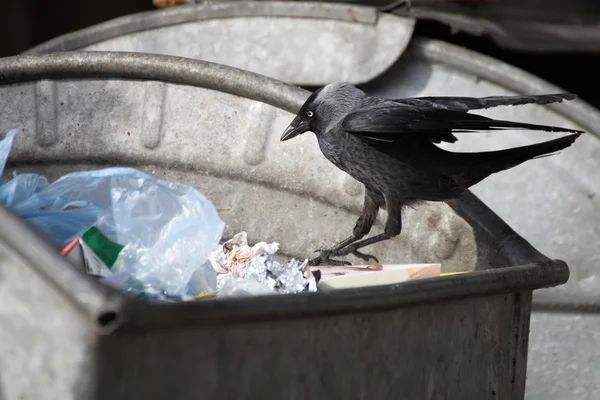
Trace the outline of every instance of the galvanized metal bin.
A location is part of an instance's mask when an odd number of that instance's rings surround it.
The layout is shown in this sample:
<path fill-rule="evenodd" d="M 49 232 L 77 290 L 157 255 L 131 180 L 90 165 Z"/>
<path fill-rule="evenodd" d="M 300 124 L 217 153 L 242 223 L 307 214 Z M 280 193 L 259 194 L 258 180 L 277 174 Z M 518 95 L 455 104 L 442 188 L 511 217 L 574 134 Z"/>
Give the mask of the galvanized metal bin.
<path fill-rule="evenodd" d="M 187 398 L 406 399 L 523 399 L 532 290 L 566 283 L 570 272 L 563 261 L 549 260 L 525 241 L 471 193 L 449 205 L 436 204 L 408 215 L 405 225 L 411 227 L 397 240 L 377 248 L 385 260 L 426 262 L 440 259 L 445 269 L 475 269 L 472 273 L 378 287 L 323 293 L 172 304 L 150 304 L 98 285 L 74 269 L 44 240 L 5 209 L 0 210 L 0 399 L 98 399 Z M 248 72 L 195 60 L 148 54 L 83 52 L 20 56 L 0 60 L 0 132 L 17 126 L 23 130 L 15 141 L 8 171 L 36 171 L 55 177 L 72 170 L 112 164 L 134 165 L 161 177 L 188 182 L 199 188 L 214 202 L 228 226 L 228 235 L 243 228 L 248 231 L 250 240 L 278 240 L 286 255 L 305 255 L 321 241 L 339 239 L 351 225 L 360 207 L 360 191 L 321 157 L 314 138 L 307 135 L 291 145 L 279 143 L 279 136 L 309 92 Z"/>

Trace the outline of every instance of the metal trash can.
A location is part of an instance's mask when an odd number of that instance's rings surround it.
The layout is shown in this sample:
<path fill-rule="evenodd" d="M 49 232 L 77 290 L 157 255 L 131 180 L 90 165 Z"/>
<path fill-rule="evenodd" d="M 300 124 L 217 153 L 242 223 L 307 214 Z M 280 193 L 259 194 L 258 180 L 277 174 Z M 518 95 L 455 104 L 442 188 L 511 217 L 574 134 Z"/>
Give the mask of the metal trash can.
<path fill-rule="evenodd" d="M 5 209 L 1 209 L 0 242 L 0 398 L 62 399 L 205 398 L 414 399 L 524 399 L 532 290 L 566 283 L 570 272 L 564 262 L 547 258 L 530 245 L 472 194 L 448 204 L 434 204 L 407 216 L 406 226 L 412 226 L 398 240 L 378 248 L 382 259 L 407 262 L 442 258 L 444 269 L 473 269 L 471 273 L 384 286 L 297 295 L 208 300 L 199 302 L 151 304 L 101 286 L 72 268 L 48 243 Z M 322 159 L 313 137 L 306 135 L 291 146 L 278 142 L 280 134 L 309 93 L 261 75 L 201 61 L 158 55 L 127 53 L 77 52 L 22 56 L 0 59 L 0 132 L 16 127 L 23 129 L 14 144 L 7 171 L 37 171 L 54 178 L 69 171 L 111 164 L 133 165 L 161 177 L 193 184 L 213 201 L 228 226 L 228 234 L 244 228 L 252 241 L 276 239 L 286 255 L 305 255 L 321 241 L 338 239 L 351 227 L 360 203 L 343 174 Z M 322 180 L 335 183 L 324 188 Z"/>

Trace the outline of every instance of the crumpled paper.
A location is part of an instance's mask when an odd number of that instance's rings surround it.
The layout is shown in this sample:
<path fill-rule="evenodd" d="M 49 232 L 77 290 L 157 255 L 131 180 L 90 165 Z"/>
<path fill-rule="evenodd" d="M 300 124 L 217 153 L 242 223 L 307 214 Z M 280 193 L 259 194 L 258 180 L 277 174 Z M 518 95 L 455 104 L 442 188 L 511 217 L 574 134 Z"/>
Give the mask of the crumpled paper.
<path fill-rule="evenodd" d="M 304 261 L 293 259 L 284 264 L 278 262 L 272 257 L 279 248 L 279 243 L 272 243 L 260 242 L 251 247 L 247 244 L 247 232 L 240 232 L 222 245 L 216 247 L 211 254 L 210 259 L 212 265 L 217 274 L 217 286 L 218 290 L 217 297 L 248 295 L 256 295 L 272 293 L 296 293 L 304 291 L 317 291 L 316 279 L 308 267 L 308 259 Z"/>

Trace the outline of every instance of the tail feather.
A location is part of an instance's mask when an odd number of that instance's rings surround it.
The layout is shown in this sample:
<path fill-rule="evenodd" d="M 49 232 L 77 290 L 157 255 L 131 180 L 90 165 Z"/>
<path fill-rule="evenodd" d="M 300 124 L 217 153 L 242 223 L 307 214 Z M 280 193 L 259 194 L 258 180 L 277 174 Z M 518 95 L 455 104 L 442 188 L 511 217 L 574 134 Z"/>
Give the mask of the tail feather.
<path fill-rule="evenodd" d="M 460 129 L 483 130 L 502 130 L 509 129 L 513 130 L 518 129 L 524 129 L 540 131 L 555 132 L 583 133 L 585 131 L 571 129 L 560 127 L 535 124 L 525 123 L 505 120 L 483 119 L 484 117 L 481 119 L 474 119 L 471 121 L 459 121 Z"/>
<path fill-rule="evenodd" d="M 495 151 L 475 153 L 460 153 L 463 157 L 469 154 L 465 159 L 469 159 L 467 170 L 462 178 L 467 187 L 474 185 L 492 174 L 512 168 L 524 162 L 529 160 L 551 156 L 572 145 L 582 133 L 578 133 L 540 143 L 531 145 Z"/>
<path fill-rule="evenodd" d="M 455 97 L 445 96 L 427 97 L 417 97 L 409 100 L 424 101 L 428 102 L 438 108 L 450 110 L 466 112 L 470 110 L 485 109 L 501 106 L 513 106 L 531 104 L 536 104 L 543 105 L 562 102 L 564 100 L 570 101 L 576 99 L 577 95 L 570 93 L 558 93 L 556 94 L 534 95 L 500 96 L 493 96 L 477 98 L 471 97 Z"/>

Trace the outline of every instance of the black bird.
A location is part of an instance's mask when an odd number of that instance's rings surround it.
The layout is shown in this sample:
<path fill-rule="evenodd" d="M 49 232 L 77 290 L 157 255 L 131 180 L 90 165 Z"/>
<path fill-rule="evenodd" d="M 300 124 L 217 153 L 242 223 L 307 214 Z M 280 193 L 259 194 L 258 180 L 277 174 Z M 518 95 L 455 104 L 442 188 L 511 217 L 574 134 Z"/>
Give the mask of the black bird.
<path fill-rule="evenodd" d="M 399 99 L 386 99 L 368 96 L 361 90 L 347 83 L 334 83 L 320 88 L 311 94 L 282 136 L 281 141 L 288 140 L 310 130 L 316 135 L 321 151 L 328 160 L 365 186 L 364 206 L 351 236 L 328 249 L 319 249 L 320 255 L 310 261 L 311 265 L 349 263 L 329 258 L 352 254 L 366 261 L 375 257 L 359 252 L 358 249 L 399 235 L 402 227 L 401 218 L 402 208 L 424 201 L 445 201 L 458 197 L 469 188 L 494 173 L 514 167 L 528 160 L 550 155 L 571 145 L 584 132 L 565 128 L 493 119 L 467 112 L 474 110 L 506 105 L 547 104 L 576 99 L 576 95 L 568 93 L 526 96 L 497 96 L 480 98 L 458 97 L 422 97 Z M 472 153 L 448 152 L 434 145 L 443 142 L 453 143 L 458 140 L 454 133 L 503 130 L 508 129 L 524 129 L 557 132 L 571 132 L 575 134 L 537 144 L 495 151 Z M 362 240 L 370 231 L 380 208 L 387 210 L 387 219 L 383 233 Z"/>

